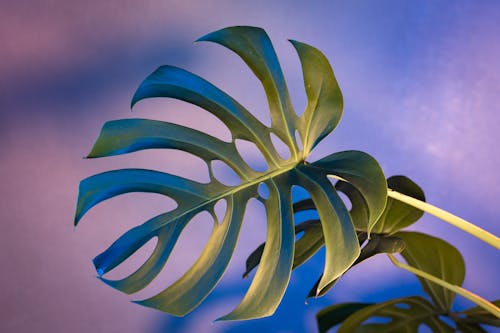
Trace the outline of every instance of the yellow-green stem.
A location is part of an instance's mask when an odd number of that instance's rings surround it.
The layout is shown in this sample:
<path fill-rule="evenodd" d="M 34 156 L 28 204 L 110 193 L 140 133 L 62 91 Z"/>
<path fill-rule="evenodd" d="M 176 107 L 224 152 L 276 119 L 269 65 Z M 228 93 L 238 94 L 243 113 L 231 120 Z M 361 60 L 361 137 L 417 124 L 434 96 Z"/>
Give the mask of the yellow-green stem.
<path fill-rule="evenodd" d="M 400 268 L 410 272 L 416 275 L 441 286 L 460 295 L 494 315 L 495 317 L 500 318 L 500 308 L 499 308 L 490 302 L 484 299 L 478 295 L 471 292 L 459 286 L 451 284 L 432 275 L 420 270 L 416 268 L 402 263 L 397 260 L 392 254 L 388 254 L 389 258 L 394 265 Z"/>
<path fill-rule="evenodd" d="M 446 211 L 427 203 L 390 189 L 388 189 L 388 196 L 394 199 L 405 203 L 430 214 L 435 216 L 444 221 L 466 232 L 500 250 L 500 238 L 473 224 L 465 220 Z"/>

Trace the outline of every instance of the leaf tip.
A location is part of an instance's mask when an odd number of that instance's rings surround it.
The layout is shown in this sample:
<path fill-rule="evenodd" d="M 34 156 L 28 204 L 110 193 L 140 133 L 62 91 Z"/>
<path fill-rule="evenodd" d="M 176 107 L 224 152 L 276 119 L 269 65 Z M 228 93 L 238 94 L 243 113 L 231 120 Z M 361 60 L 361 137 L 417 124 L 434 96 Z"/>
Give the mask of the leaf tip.
<path fill-rule="evenodd" d="M 210 41 L 214 41 L 214 35 L 219 31 L 215 31 L 204 35 L 198 38 L 194 41 L 195 43 L 207 41 L 210 42 Z"/>
<path fill-rule="evenodd" d="M 144 305 L 142 300 L 132 300 L 129 302 L 143 306 L 146 306 Z"/>
<path fill-rule="evenodd" d="M 288 40 L 295 48 L 300 47 L 303 43 L 300 42 L 296 40 L 292 39 L 288 39 Z"/>
<path fill-rule="evenodd" d="M 92 260 L 95 269 L 97 273 L 99 278 L 102 280 L 102 275 L 106 273 L 106 270 L 100 265 L 99 265 L 98 261 L 99 255 Z"/>
<path fill-rule="evenodd" d="M 135 111 L 133 109 L 135 105 L 139 100 L 138 96 L 137 98 L 137 92 L 133 97 L 130 103 L 130 110 L 131 112 Z"/>
<path fill-rule="evenodd" d="M 73 221 L 73 225 L 75 229 L 76 229 L 76 228 L 78 224 L 80 219 L 78 215 L 79 214 L 75 214 L 74 220 Z"/>

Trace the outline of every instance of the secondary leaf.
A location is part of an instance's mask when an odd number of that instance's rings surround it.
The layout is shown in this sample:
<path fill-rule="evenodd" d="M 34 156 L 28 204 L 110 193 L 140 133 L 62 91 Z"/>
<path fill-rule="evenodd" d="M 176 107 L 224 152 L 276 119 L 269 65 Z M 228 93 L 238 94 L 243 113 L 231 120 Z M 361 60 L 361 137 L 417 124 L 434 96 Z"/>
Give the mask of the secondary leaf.
<path fill-rule="evenodd" d="M 461 286 L 465 276 L 465 264 L 461 255 L 457 249 L 448 243 L 438 238 L 417 232 L 400 232 L 394 235 L 402 239 L 406 245 L 405 249 L 401 254 L 409 265 L 454 285 Z M 419 280 L 425 292 L 429 294 L 432 300 L 437 307 L 444 311 L 450 310 L 455 294 L 455 293 L 425 279 L 418 277 Z"/>
<path fill-rule="evenodd" d="M 376 333 L 381 332 L 392 333 L 418 333 L 420 325 L 424 324 L 434 332 L 454 332 L 454 329 L 442 321 L 438 318 L 439 312 L 429 303 L 424 299 L 420 297 L 407 297 L 388 301 L 381 303 L 368 306 L 351 315 L 343 322 L 337 333 L 354 333 L 358 332 L 369 333 Z M 372 317 L 381 318 L 389 322 L 377 323 L 364 323 Z"/>

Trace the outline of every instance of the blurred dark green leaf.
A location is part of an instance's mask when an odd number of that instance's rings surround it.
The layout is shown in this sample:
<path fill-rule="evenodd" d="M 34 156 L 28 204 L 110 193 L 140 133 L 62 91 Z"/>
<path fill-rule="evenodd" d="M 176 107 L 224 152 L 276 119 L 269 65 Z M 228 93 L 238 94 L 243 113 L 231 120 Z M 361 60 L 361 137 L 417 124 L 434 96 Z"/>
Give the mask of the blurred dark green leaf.
<path fill-rule="evenodd" d="M 374 303 L 339 303 L 325 308 L 318 312 L 316 316 L 318 325 L 318 329 L 320 333 L 325 333 L 331 328 L 339 324 L 349 317 L 352 314 L 356 312 L 373 304 Z"/>
<path fill-rule="evenodd" d="M 392 332 L 396 333 L 418 333 L 421 326 L 425 325 L 434 332 L 454 332 L 455 330 L 447 324 L 439 319 L 440 312 L 437 312 L 434 306 L 424 299 L 420 297 L 409 297 L 396 299 L 368 306 L 356 312 L 348 317 L 342 324 L 337 332 L 340 333 L 377 333 L 381 332 L 388 333 Z M 370 319 L 380 320 L 380 322 L 366 322 Z"/>
<path fill-rule="evenodd" d="M 487 311 L 481 307 L 477 306 L 461 312 L 461 314 L 467 316 L 461 322 L 468 323 L 479 323 L 493 326 L 500 327 L 500 318 L 495 317 L 494 315 Z M 492 302 L 495 306 L 500 307 L 500 300 L 496 300 Z"/>

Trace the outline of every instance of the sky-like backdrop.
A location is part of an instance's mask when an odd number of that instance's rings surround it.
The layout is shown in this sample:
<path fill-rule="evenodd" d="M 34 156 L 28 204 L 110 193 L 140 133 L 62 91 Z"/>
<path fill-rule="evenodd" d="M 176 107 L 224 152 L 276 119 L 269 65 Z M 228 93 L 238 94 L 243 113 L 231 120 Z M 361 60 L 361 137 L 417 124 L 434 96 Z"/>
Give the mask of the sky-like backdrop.
<path fill-rule="evenodd" d="M 263 121 L 269 123 L 264 92 L 257 79 L 237 56 L 216 44 L 192 42 L 201 36 L 229 25 L 250 25 L 263 27 L 271 37 L 285 73 L 293 104 L 299 113 L 305 108 L 306 99 L 299 60 L 287 38 L 317 46 L 330 60 L 344 95 L 345 114 L 338 128 L 315 149 L 310 161 L 332 152 L 350 149 L 363 150 L 377 158 L 387 175 L 405 174 L 423 187 L 428 201 L 452 212 L 492 232 L 499 235 L 500 161 L 500 1 L 179 1 L 111 1 L 20 0 L 0 2 L 0 250 L 0 331 L 5 332 L 305 332 L 316 332 L 315 313 L 321 308 L 340 301 L 381 301 L 392 297 L 423 294 L 415 277 L 392 266 L 383 255 L 351 270 L 326 297 L 305 302 L 305 296 L 323 269 L 322 252 L 294 272 L 283 302 L 273 317 L 239 323 L 211 323 L 237 305 L 251 281 L 241 279 L 246 256 L 265 239 L 265 212 L 256 202 L 250 204 L 235 255 L 218 288 L 196 311 L 181 319 L 128 302 L 155 294 L 180 277 L 200 253 L 212 227 L 206 216 L 200 216 L 185 231 L 166 268 L 149 289 L 131 298 L 98 281 L 91 259 L 107 247 L 123 232 L 163 211 L 173 202 L 152 194 L 129 194 L 101 204 L 88 213 L 77 229 L 72 226 L 79 180 L 101 171 L 129 167 L 154 168 L 202 181 L 209 179 L 199 160 L 178 151 L 148 151 L 97 160 L 84 160 L 105 121 L 114 119 L 140 117 L 176 122 L 227 139 L 230 134 L 217 119 L 197 107 L 171 99 L 144 101 L 130 112 L 130 100 L 139 83 L 158 66 L 168 64 L 185 68 L 211 81 L 237 99 Z M 464 286 L 489 299 L 499 299 L 498 277 L 500 270 L 498 251 L 428 215 L 411 228 L 445 238 L 462 251 L 468 270 Z M 150 244 L 123 269 L 111 273 L 111 277 L 126 276 L 152 248 Z M 455 306 L 458 310 L 471 305 L 458 297 Z M 257 166 L 260 158 L 248 151 Z"/>

